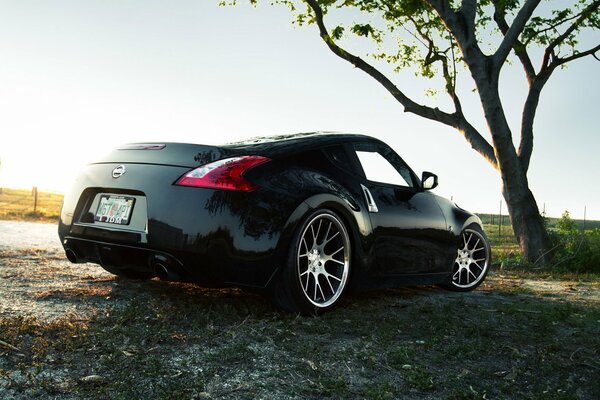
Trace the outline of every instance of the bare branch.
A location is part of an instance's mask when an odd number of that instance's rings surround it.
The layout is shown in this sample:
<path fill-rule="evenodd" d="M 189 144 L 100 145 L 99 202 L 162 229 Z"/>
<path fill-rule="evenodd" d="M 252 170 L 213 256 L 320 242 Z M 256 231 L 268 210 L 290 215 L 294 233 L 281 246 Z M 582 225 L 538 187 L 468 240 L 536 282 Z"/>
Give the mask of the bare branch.
<path fill-rule="evenodd" d="M 329 34 L 323 20 L 323 12 L 317 0 L 304 0 L 314 12 L 315 21 L 319 29 L 320 35 L 323 40 L 332 52 L 339 57 L 345 60 L 369 75 L 377 81 L 400 103 L 404 106 L 405 112 L 410 112 L 425 118 L 445 124 L 459 130 L 474 149 L 480 153 L 494 168 L 498 168 L 498 165 L 493 148 L 481 134 L 465 120 L 463 116 L 456 113 L 450 114 L 435 108 L 428 107 L 417 103 L 408 97 L 384 75 L 378 70 L 361 58 L 350 53 L 338 46 Z"/>
<path fill-rule="evenodd" d="M 598 45 L 588 50 L 581 52 L 574 53 L 571 55 L 567 57 L 561 58 L 555 58 L 554 63 L 553 61 L 553 66 L 559 66 L 575 60 L 581 58 L 591 55 L 595 58 L 598 59 L 598 58 L 595 53 L 597 53 L 600 49 L 600 45 Z"/>
<path fill-rule="evenodd" d="M 506 60 L 511 50 L 515 45 L 518 40 L 519 35 L 522 33 L 527 23 L 541 0 L 527 0 L 526 2 L 517 14 L 512 24 L 506 33 L 502 42 L 493 57 L 496 65 L 502 65 Z"/>
<path fill-rule="evenodd" d="M 531 85 L 536 75 L 534 67 L 525 45 L 518 40 L 516 40 L 513 48 L 523 67 L 529 84 Z M 500 0 L 493 0 L 495 11 L 493 17 L 498 27 L 505 37 L 509 29 L 509 26 L 505 18 L 506 14 L 503 8 L 502 9 Z"/>
<path fill-rule="evenodd" d="M 535 117 L 542 89 L 556 68 L 561 65 L 590 55 L 597 58 L 596 53 L 600 51 L 600 45 L 596 46 L 583 52 L 575 53 L 568 57 L 562 58 L 554 57 L 551 63 L 538 74 L 530 86 L 529 91 L 523 110 L 521 128 L 521 139 L 518 154 L 524 173 L 527 173 L 533 149 L 533 140 L 534 136 L 533 127 Z"/>
<path fill-rule="evenodd" d="M 558 46 L 566 39 L 595 11 L 600 7 L 600 0 L 596 0 L 592 3 L 582 11 L 576 21 L 572 24 L 560 35 L 551 42 L 546 49 L 543 60 L 542 68 L 550 67 L 550 63 L 554 63 L 556 58 L 555 52 L 555 48 Z M 560 63 L 564 65 L 564 62 Z"/>

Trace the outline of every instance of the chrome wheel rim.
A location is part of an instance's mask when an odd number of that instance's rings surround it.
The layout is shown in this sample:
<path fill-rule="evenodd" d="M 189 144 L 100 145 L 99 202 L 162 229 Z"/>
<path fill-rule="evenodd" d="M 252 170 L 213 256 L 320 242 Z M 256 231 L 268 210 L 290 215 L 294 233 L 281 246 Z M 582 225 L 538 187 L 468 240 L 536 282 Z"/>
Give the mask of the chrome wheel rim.
<path fill-rule="evenodd" d="M 489 259 L 489 249 L 487 241 L 480 232 L 472 229 L 465 229 L 461 236 L 461 243 L 457 250 L 457 255 L 454 264 L 452 279 L 452 284 L 459 288 L 468 289 L 478 284 L 485 275 L 488 267 Z"/>
<path fill-rule="evenodd" d="M 312 305 L 321 308 L 327 307 L 335 303 L 345 288 L 349 273 L 350 265 L 350 242 L 346 229 L 339 219 L 332 214 L 324 213 L 316 216 L 307 224 L 301 236 L 297 256 L 297 269 L 300 285 L 304 295 Z"/>

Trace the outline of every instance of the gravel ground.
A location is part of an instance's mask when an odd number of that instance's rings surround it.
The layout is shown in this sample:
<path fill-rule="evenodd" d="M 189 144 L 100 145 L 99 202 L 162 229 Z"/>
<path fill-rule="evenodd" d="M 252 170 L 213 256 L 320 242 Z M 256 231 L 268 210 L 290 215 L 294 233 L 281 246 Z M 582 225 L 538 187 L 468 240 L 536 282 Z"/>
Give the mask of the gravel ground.
<path fill-rule="evenodd" d="M 4 221 L 0 220 L 0 250 L 31 249 L 60 250 L 61 246 L 58 236 L 56 224 L 49 224 L 29 222 L 11 221 Z"/>
<path fill-rule="evenodd" d="M 304 386 L 314 386 L 317 394 L 325 385 L 331 398 L 347 397 L 349 392 L 360 398 L 390 398 L 387 382 L 396 382 L 401 375 L 405 386 L 412 387 L 411 398 L 485 398 L 485 389 L 500 387 L 492 380 L 475 396 L 473 389 L 458 396 L 468 374 L 462 361 L 444 362 L 438 372 L 435 360 L 453 358 L 446 346 L 434 347 L 435 343 L 447 343 L 447 336 L 434 336 L 448 327 L 431 329 L 425 339 L 424 334 L 450 303 L 459 306 L 452 311 L 458 317 L 456 331 L 465 336 L 465 343 L 454 344 L 456 350 L 472 357 L 471 346 L 499 335 L 498 341 L 524 324 L 526 329 L 499 346 L 505 354 L 511 348 L 509 360 L 496 367 L 498 354 L 482 345 L 475 370 L 483 366 L 489 370 L 486 375 L 501 381 L 524 379 L 519 385 L 529 384 L 521 371 L 533 370 L 540 348 L 556 346 L 555 342 L 530 344 L 536 337 L 519 342 L 522 335 L 532 334 L 548 325 L 554 333 L 543 340 L 574 341 L 555 364 L 580 362 L 573 368 L 583 388 L 568 398 L 596 399 L 588 372 L 597 369 L 593 351 L 577 341 L 582 332 L 589 332 L 590 322 L 579 323 L 577 310 L 597 308 L 600 301 L 600 287 L 597 282 L 576 282 L 510 278 L 496 272 L 476 291 L 469 293 L 450 293 L 430 286 L 348 296 L 338 310 L 319 318 L 295 318 L 276 314 L 266 299 L 234 289 L 204 289 L 188 284 L 119 279 L 93 264 L 72 264 L 66 260 L 58 239 L 55 225 L 7 221 L 0 221 L 0 318 L 33 317 L 51 324 L 67 315 L 67 328 L 95 321 L 82 345 L 65 352 L 49 342 L 50 351 L 39 350 L 42 337 L 26 346 L 21 343 L 25 356 L 6 346 L 0 348 L 0 399 L 59 398 L 63 399 L 96 398 L 95 391 L 100 390 L 104 399 L 132 388 L 139 398 L 151 398 L 162 390 L 179 390 L 195 398 L 250 398 L 241 390 L 258 382 L 263 389 L 247 392 L 263 398 L 293 397 L 302 399 Z M 415 369 L 404 360 L 401 346 L 428 350 L 412 362 L 423 364 Z M 550 389 L 563 383 L 564 376 L 547 373 Z M 343 360 L 335 364 L 329 351 L 336 346 L 342 346 Z M 450 389 L 445 386 L 458 365 L 464 370 Z M 296 385 L 290 393 L 284 383 L 295 376 L 306 384 Z M 429 376 L 443 384 L 438 388 L 423 388 Z M 474 331 L 470 323 L 475 317 L 483 326 Z M 77 333 L 62 339 L 79 344 Z M 551 322 L 545 321 L 547 310 L 555 310 Z M 398 369 L 391 368 L 388 362 L 397 356 Z M 331 378 L 334 371 L 340 376 L 349 376 L 338 382 Z M 189 389 L 190 382 L 201 382 L 200 389 Z M 378 326 L 378 330 L 362 329 L 362 325 Z M 7 339 L 0 330 L 0 340 L 16 343 Z M 508 367 L 526 362 L 526 367 Z M 388 348 L 396 348 L 396 353 L 388 354 Z"/>

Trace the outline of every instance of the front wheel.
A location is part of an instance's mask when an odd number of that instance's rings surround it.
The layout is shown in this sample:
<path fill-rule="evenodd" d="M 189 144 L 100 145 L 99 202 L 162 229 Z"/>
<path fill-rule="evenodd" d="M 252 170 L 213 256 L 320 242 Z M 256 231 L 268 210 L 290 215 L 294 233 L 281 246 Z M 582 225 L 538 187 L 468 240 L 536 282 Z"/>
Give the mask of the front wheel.
<path fill-rule="evenodd" d="M 274 292 L 274 304 L 286 312 L 299 312 L 303 314 L 312 314 L 328 310 L 336 304 L 347 287 L 350 271 L 350 264 L 351 252 L 349 235 L 346 228 L 340 218 L 331 211 L 322 209 L 314 212 L 307 217 L 297 230 L 290 244 L 287 262 L 282 271 L 280 280 Z"/>
<path fill-rule="evenodd" d="M 453 266 L 452 274 L 450 278 L 450 283 L 444 286 L 448 289 L 456 291 L 469 291 L 478 287 L 484 280 L 489 268 L 491 260 L 491 253 L 489 241 L 482 229 L 476 225 L 471 225 L 463 230 L 457 250 L 456 257 Z"/>

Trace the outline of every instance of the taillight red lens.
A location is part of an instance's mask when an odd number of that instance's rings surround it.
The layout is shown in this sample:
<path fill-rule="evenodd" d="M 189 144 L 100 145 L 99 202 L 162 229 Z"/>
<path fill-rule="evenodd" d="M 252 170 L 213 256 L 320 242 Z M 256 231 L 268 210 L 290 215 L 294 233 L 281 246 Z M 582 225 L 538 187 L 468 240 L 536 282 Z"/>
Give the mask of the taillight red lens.
<path fill-rule="evenodd" d="M 175 185 L 242 191 L 251 191 L 257 188 L 257 186 L 245 180 L 243 174 L 251 168 L 271 160 L 267 158 L 259 156 L 241 156 L 216 161 L 199 167 L 189 172 L 180 178 Z"/>

